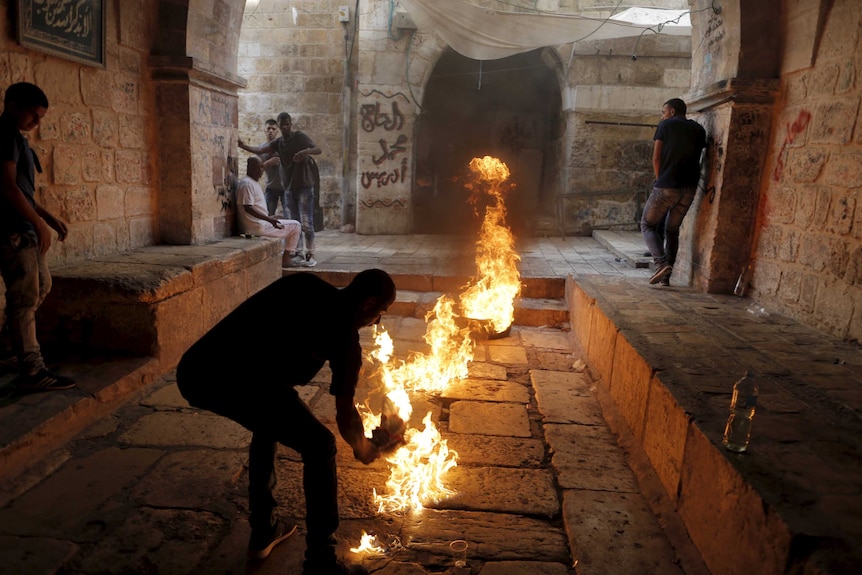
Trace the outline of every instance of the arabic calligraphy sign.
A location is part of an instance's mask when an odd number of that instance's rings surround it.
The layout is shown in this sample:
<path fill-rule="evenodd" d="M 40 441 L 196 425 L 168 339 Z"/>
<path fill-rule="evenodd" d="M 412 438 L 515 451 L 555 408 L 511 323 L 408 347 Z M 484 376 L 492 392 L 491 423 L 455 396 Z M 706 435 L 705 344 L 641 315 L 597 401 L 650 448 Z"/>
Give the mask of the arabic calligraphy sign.
<path fill-rule="evenodd" d="M 105 67 L 105 0 L 17 0 L 18 41 L 21 45 L 88 64 Z"/>

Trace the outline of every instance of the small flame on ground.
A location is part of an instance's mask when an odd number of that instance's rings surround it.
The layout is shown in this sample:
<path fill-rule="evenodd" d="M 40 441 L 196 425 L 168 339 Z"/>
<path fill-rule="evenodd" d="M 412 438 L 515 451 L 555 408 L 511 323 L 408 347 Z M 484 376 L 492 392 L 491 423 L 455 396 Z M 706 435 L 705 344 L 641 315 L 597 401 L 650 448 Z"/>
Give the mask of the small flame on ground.
<path fill-rule="evenodd" d="M 384 555 L 387 550 L 379 545 L 377 537 L 369 534 L 363 531 L 360 542 L 358 546 L 350 549 L 350 551 L 357 554 L 374 555 Z"/>

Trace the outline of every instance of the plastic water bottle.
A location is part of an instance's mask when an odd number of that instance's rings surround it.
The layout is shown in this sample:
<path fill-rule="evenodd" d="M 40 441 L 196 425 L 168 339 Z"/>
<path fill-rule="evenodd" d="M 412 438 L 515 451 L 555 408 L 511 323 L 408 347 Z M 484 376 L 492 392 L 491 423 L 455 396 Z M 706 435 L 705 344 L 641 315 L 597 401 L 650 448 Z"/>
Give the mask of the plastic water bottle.
<path fill-rule="evenodd" d="M 755 413 L 759 389 L 755 380 L 750 371 L 746 371 L 745 375 L 734 384 L 730 408 L 730 413 L 724 433 L 723 444 L 727 450 L 739 453 L 746 451 L 750 441 L 751 431 L 751 423 Z"/>

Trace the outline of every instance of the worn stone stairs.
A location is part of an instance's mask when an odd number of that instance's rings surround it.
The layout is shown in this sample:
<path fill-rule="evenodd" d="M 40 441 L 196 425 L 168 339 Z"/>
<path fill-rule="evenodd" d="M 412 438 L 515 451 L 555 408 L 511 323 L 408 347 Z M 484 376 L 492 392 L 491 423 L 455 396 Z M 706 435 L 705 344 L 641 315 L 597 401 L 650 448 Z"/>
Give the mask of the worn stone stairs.
<path fill-rule="evenodd" d="M 569 324 L 569 314 L 565 299 L 565 278 L 522 278 L 522 288 L 520 297 L 515 301 L 515 325 L 535 327 L 560 327 Z M 392 276 L 398 290 L 396 301 L 388 310 L 388 314 L 422 319 L 433 309 L 436 302 L 444 294 L 457 296 L 469 282 L 469 278 L 461 277 L 393 273 Z M 315 271 L 315 275 L 339 287 L 347 285 L 355 273 L 342 271 Z"/>

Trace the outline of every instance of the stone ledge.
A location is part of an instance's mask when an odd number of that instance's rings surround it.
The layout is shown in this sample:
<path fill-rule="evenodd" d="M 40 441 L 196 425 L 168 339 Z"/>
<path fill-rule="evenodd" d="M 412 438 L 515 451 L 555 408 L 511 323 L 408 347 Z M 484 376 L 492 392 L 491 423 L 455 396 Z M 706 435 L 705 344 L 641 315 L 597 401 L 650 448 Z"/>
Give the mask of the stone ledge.
<path fill-rule="evenodd" d="M 40 309 L 38 323 L 41 341 L 45 343 L 158 358 L 165 369 L 169 369 L 188 347 L 241 302 L 279 277 L 281 273 L 281 247 L 277 241 L 259 238 L 251 239 L 230 238 L 198 246 L 152 246 L 75 263 L 53 269 L 53 290 Z"/>
<path fill-rule="evenodd" d="M 838 394 L 834 391 L 862 387 L 859 377 L 862 356 L 858 346 L 831 339 L 779 315 L 756 319 L 744 311 L 749 302 L 730 296 L 704 294 L 684 288 L 662 289 L 619 278 L 585 276 L 567 281 L 567 296 L 573 330 L 602 388 L 614 402 L 636 442 L 641 446 L 709 569 L 715 574 L 776 573 L 836 574 L 862 571 L 862 516 L 859 512 L 862 488 L 862 423 L 859 394 Z M 747 367 L 757 370 L 761 385 L 759 408 L 754 420 L 752 446 L 745 455 L 732 454 L 720 445 L 733 383 Z"/>

